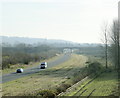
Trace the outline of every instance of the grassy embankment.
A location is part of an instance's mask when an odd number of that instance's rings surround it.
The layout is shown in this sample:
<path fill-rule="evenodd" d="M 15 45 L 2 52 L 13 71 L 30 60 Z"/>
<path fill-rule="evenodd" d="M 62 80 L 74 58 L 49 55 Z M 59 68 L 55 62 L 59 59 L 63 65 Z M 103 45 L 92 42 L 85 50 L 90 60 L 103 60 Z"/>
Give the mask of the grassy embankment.
<path fill-rule="evenodd" d="M 23 64 L 17 64 L 13 65 L 9 68 L 7 68 L 3 70 L 2 69 L 2 74 L 7 74 L 12 72 L 16 72 L 16 69 L 21 68 L 25 69 L 28 68 L 33 67 L 41 64 L 39 63 L 41 62 L 45 62 L 43 61 L 49 62 L 57 59 L 64 54 L 59 54 L 61 55 L 58 55 L 54 57 L 44 60 L 37 62 L 31 62 L 27 65 Z"/>
<path fill-rule="evenodd" d="M 89 79 L 88 77 L 87 81 L 81 82 L 83 83 L 79 82 L 76 86 L 72 87 L 71 88 L 71 89 L 63 94 L 61 95 L 64 96 L 109 96 L 113 94 L 114 94 L 114 92 L 117 88 L 117 72 L 113 71 L 110 72 L 104 73 L 103 73 L 97 78 L 93 80 L 93 81 L 89 83 L 89 81 L 91 81 L 90 77 Z"/>
<path fill-rule="evenodd" d="M 80 81 L 76 84 L 74 85 L 65 92 L 60 95 L 61 96 L 108 96 L 115 95 L 115 96 L 117 95 L 118 97 L 118 93 L 116 93 L 118 88 L 118 74 L 116 70 L 114 70 L 114 68 L 111 63 L 112 62 L 108 62 L 109 67 L 107 72 L 105 72 L 101 74 L 96 78 L 95 79 L 91 78 L 88 77 L 88 78 L 82 81 Z M 97 61 L 101 63 L 104 67 L 105 65 L 105 60 L 103 58 L 88 56 L 89 60 L 87 61 L 93 62 Z"/>
<path fill-rule="evenodd" d="M 88 59 L 87 57 L 80 55 L 74 55 L 76 54 L 72 55 L 70 59 L 67 61 L 59 65 L 52 68 L 47 69 L 39 72 L 35 74 L 28 76 L 12 81 L 5 83 L 3 83 L 3 96 L 16 96 L 39 95 L 39 92 L 44 89 L 50 90 L 54 92 L 57 94 L 61 92 L 61 91 L 65 91 L 66 89 L 67 88 L 75 83 L 81 79 L 85 77 L 85 75 L 83 75 L 83 73 L 85 69 L 85 63 Z M 77 77 L 81 75 L 81 77 Z"/>

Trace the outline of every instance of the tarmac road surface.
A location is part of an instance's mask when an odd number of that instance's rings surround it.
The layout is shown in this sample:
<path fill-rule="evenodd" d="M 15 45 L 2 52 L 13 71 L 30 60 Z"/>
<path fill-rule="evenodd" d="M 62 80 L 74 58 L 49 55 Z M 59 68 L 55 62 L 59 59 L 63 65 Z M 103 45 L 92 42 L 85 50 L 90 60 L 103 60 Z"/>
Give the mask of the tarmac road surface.
<path fill-rule="evenodd" d="M 37 65 L 37 66 L 30 68 L 26 69 L 22 69 L 25 71 L 22 73 L 17 73 L 15 72 L 3 75 L 2 77 L 2 81 L 0 81 L 0 83 L 3 83 L 17 79 L 28 75 L 36 73 L 44 69 L 40 69 L 40 65 Z M 48 63 L 48 67 L 46 68 L 52 68 L 50 67 L 56 66 L 66 61 L 70 58 L 70 54 L 64 54 L 64 55 L 59 57 L 57 60 L 53 61 L 47 62 Z M 0 77 L 1 79 L 1 75 Z"/>

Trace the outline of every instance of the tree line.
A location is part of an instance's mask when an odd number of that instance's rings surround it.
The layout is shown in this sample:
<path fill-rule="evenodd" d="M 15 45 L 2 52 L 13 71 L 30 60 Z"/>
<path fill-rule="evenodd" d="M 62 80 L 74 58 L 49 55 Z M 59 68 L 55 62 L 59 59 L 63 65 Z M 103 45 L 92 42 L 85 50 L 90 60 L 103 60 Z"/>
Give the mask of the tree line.
<path fill-rule="evenodd" d="M 55 47 L 54 47 L 46 45 L 39 45 L 35 46 L 28 44 L 20 43 L 22 44 L 19 44 L 12 46 L 8 44 L 7 45 L 3 45 L 2 48 L 2 69 L 9 68 L 10 68 L 11 65 L 18 64 L 18 63 L 21 64 L 29 64 L 31 62 L 35 62 L 49 58 L 54 56 L 58 53 L 61 53 L 62 51 L 63 50 Z"/>

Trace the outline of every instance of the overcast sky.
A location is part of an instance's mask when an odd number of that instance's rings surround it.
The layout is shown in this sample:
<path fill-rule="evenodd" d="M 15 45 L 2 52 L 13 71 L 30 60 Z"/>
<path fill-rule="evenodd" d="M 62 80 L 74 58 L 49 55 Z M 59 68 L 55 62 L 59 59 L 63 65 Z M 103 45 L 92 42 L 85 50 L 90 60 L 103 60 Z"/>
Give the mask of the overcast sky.
<path fill-rule="evenodd" d="M 70 41 L 82 43 L 100 43 L 101 41 L 101 27 L 106 20 L 109 24 L 114 20 L 112 19 L 117 19 L 118 13 L 118 1 L 120 0 L 2 0 L 1 5 L 2 9 L 1 10 L 0 17 L 2 22 L 1 27 L 2 27 L 0 35 L 11 36 L 30 37 L 37 38 L 58 39 L 68 40 Z"/>

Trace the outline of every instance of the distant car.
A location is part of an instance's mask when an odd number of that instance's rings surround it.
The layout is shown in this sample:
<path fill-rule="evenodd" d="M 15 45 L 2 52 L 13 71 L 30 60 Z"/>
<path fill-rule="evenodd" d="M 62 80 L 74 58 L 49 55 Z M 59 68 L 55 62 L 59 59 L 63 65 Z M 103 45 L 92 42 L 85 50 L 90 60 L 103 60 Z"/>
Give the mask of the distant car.
<path fill-rule="evenodd" d="M 24 69 L 20 68 L 16 70 L 16 73 L 22 73 L 24 71 L 22 70 Z"/>
<path fill-rule="evenodd" d="M 41 70 L 42 69 L 45 69 L 47 66 L 47 62 L 42 62 L 40 65 Z"/>

